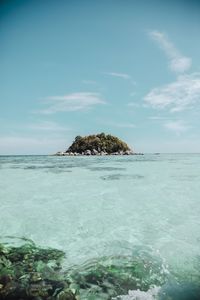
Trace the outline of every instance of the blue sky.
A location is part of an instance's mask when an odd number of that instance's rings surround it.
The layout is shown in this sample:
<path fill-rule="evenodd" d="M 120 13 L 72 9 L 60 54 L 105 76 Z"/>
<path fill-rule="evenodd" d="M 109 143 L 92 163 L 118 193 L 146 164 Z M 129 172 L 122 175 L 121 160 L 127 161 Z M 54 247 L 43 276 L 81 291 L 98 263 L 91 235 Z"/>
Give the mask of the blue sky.
<path fill-rule="evenodd" d="M 109 133 L 118 136 L 130 144 L 136 151 L 149 152 L 200 152 L 200 37 L 200 5 L 198 1 L 170 0 L 166 1 L 124 0 L 32 0 L 26 1 L 8 0 L 0 3 L 0 154 L 47 154 L 66 149 L 76 135 L 85 135 L 102 132 Z"/>

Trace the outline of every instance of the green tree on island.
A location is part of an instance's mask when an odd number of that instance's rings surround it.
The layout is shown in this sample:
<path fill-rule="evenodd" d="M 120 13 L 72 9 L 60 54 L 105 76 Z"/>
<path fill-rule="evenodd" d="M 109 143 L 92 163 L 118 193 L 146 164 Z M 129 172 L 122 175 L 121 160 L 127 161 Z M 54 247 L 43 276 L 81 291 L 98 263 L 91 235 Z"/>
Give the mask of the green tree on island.
<path fill-rule="evenodd" d="M 118 137 L 110 135 L 110 134 L 106 135 L 105 133 L 101 133 L 99 134 L 86 136 L 82 137 L 80 136 L 76 136 L 74 141 L 70 147 L 68 148 L 66 152 L 71 152 L 75 153 L 75 152 L 80 154 L 88 150 L 91 151 L 95 152 L 96 151 L 97 153 L 104 152 L 108 154 L 130 151 L 132 151 L 131 150 L 126 143 L 119 139 Z"/>

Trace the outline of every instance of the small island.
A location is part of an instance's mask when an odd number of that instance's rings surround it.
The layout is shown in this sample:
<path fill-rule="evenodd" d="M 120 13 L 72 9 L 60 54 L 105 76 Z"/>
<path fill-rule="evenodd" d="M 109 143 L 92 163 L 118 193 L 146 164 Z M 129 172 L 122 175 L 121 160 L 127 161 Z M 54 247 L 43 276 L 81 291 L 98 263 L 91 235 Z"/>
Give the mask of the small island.
<path fill-rule="evenodd" d="M 58 152 L 54 155 L 63 156 L 72 156 L 87 155 L 85 156 L 96 155 L 130 155 L 138 154 L 140 153 L 135 153 L 125 142 L 121 140 L 117 137 L 109 134 L 106 135 L 105 133 L 99 133 L 101 134 L 92 135 L 81 137 L 82 136 L 77 136 L 71 146 L 64 152 Z"/>

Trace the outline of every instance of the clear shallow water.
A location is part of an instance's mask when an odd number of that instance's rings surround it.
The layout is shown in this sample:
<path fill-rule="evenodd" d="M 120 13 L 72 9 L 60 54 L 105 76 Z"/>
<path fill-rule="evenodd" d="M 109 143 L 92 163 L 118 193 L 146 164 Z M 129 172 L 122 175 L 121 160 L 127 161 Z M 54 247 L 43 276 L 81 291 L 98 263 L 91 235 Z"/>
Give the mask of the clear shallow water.
<path fill-rule="evenodd" d="M 132 255 L 136 247 L 148 249 L 160 256 L 169 272 L 184 273 L 194 275 L 199 272 L 197 265 L 200 247 L 200 154 L 165 154 L 155 155 L 112 157 L 76 157 L 18 156 L 0 157 L 0 236 L 24 236 L 30 238 L 39 245 L 52 247 L 64 250 L 66 254 L 66 265 L 81 264 L 87 260 L 104 256 L 127 255 Z"/>

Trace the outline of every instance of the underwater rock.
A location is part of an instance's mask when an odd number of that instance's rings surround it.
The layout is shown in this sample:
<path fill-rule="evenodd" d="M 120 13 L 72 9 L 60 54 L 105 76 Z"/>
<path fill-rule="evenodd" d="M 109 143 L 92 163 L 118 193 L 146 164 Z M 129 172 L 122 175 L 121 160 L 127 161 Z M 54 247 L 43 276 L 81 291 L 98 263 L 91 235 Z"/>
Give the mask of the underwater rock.
<path fill-rule="evenodd" d="M 61 264 L 65 254 L 61 250 L 51 249 L 45 249 L 38 247 L 31 241 L 25 239 L 23 244 L 17 247 L 0 244 L 0 300 L 104 300 L 117 300 L 154 299 L 154 295 L 158 295 L 158 299 L 163 300 L 198 300 L 200 296 L 199 277 L 193 282 L 187 281 L 187 285 L 183 282 L 177 279 L 172 286 L 172 280 L 160 256 L 150 251 L 139 248 L 135 248 L 130 256 L 109 256 L 91 260 L 81 265 L 70 267 L 64 271 Z M 185 297 L 190 294 L 190 298 Z"/>
<path fill-rule="evenodd" d="M 41 299 L 56 299 L 57 294 L 61 291 L 69 287 L 70 282 L 68 282 L 61 271 L 61 261 L 65 255 L 61 250 L 51 249 L 44 249 L 37 247 L 34 243 L 25 241 L 26 243 L 18 247 L 0 245 L 0 300 L 10 300 L 21 299 L 26 300 Z M 68 293 L 68 299 L 66 296 L 65 299 L 73 300 L 76 299 L 72 292 Z"/>
<path fill-rule="evenodd" d="M 76 298 L 72 291 L 69 289 L 65 290 L 64 290 L 59 293 L 56 298 L 56 300 L 75 300 L 79 298 Z"/>
<path fill-rule="evenodd" d="M 136 174 L 137 175 L 127 174 L 122 174 L 118 173 L 120 174 L 114 174 L 102 176 L 99 177 L 103 180 L 121 180 L 119 179 L 126 180 L 134 180 L 143 179 L 144 177 L 144 176 Z"/>
<path fill-rule="evenodd" d="M 143 252 L 136 256 L 127 256 L 103 257 L 96 260 L 92 260 L 80 266 L 76 266 L 64 271 L 61 266 L 61 262 L 65 255 L 62 251 L 54 249 L 45 249 L 38 247 L 32 242 L 26 240 L 24 244 L 17 247 L 4 245 L 0 244 L 0 300 L 20 299 L 27 300 L 79 300 L 96 300 L 111 299 L 116 296 L 126 294 L 130 290 L 134 290 L 139 288 L 144 291 L 153 285 L 165 283 L 166 275 L 162 269 L 162 262 L 158 260 L 154 262 L 154 259 Z"/>
<path fill-rule="evenodd" d="M 76 268 L 70 272 L 70 279 L 77 284 L 80 296 L 80 299 L 106 299 L 108 300 L 119 295 L 127 294 L 129 290 L 135 290 L 139 289 L 142 291 L 146 291 L 153 286 L 158 285 L 163 285 L 167 278 L 167 273 L 163 269 L 163 263 L 161 259 L 152 257 L 152 256 L 144 252 L 143 252 L 136 256 L 126 256 L 104 257 L 97 260 L 90 261 L 83 265 Z"/>

